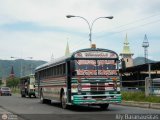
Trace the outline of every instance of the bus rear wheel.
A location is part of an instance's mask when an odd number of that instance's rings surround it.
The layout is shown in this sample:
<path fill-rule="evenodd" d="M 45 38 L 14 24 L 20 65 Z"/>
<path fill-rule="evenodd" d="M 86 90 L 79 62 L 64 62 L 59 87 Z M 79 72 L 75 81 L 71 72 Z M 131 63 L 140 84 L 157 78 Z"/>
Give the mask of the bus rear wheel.
<path fill-rule="evenodd" d="M 22 98 L 26 96 L 22 94 L 21 96 Z"/>
<path fill-rule="evenodd" d="M 99 105 L 101 110 L 106 110 L 109 106 L 109 104 L 103 104 Z"/>
<path fill-rule="evenodd" d="M 67 104 L 64 91 L 63 91 L 61 95 L 61 105 L 63 109 L 66 109 L 67 108 Z"/>

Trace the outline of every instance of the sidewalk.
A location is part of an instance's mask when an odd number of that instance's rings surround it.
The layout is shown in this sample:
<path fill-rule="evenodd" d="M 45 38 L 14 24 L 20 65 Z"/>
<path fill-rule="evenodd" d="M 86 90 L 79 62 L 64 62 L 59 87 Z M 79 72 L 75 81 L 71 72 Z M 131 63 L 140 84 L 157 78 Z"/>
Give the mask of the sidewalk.
<path fill-rule="evenodd" d="M 160 109 L 160 103 L 156 103 L 144 102 L 130 101 L 122 101 L 121 103 L 117 103 L 117 105 L 130 106 L 136 107 L 149 108 L 156 109 Z"/>

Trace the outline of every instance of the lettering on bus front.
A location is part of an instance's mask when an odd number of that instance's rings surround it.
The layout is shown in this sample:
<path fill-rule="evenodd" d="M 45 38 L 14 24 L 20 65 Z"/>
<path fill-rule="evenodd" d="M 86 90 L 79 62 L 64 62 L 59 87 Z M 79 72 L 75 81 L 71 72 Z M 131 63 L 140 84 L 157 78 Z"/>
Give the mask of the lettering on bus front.
<path fill-rule="evenodd" d="M 75 60 L 75 67 L 76 75 L 108 75 L 106 76 L 113 75 L 117 75 L 117 70 L 118 70 L 116 61 L 114 60 Z"/>
<path fill-rule="evenodd" d="M 90 51 L 88 52 L 80 52 L 75 54 L 75 58 L 117 58 L 117 55 L 115 53 L 109 52 L 95 51 Z"/>
<path fill-rule="evenodd" d="M 117 70 L 98 70 L 98 72 L 97 74 L 97 70 L 82 70 L 78 69 L 80 70 L 75 70 L 77 71 L 77 75 L 108 75 L 106 76 L 113 75 L 117 75 Z"/>

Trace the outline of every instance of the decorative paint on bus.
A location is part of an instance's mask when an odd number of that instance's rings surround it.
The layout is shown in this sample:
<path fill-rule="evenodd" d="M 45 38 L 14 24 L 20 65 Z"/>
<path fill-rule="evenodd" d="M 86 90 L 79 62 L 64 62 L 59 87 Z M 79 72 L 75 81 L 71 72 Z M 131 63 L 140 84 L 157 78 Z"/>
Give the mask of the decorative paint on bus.
<path fill-rule="evenodd" d="M 75 104 L 85 104 L 86 101 L 89 104 L 94 104 L 101 102 L 103 103 L 108 102 L 121 102 L 120 87 L 120 82 L 119 78 L 87 78 L 83 78 L 84 77 L 80 78 L 72 78 L 72 93 L 73 97 L 72 98 L 72 102 Z M 81 86 L 81 90 L 79 94 L 78 90 L 78 87 L 75 87 L 79 85 L 80 84 Z M 117 79 L 117 83 L 115 84 L 114 85 L 113 79 Z M 79 81 L 81 82 L 79 84 L 78 80 Z M 78 79 L 82 79 L 80 80 Z M 78 97 L 79 96 L 81 97 Z M 94 100 L 94 103 L 93 102 Z"/>

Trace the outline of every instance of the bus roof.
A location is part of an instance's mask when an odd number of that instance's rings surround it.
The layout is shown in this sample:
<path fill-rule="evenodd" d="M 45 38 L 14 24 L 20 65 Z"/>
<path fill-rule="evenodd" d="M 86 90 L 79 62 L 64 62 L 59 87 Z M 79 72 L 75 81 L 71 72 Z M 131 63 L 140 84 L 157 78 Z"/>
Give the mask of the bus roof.
<path fill-rule="evenodd" d="M 26 79 L 32 77 L 34 77 L 34 74 L 30 74 L 25 76 L 24 76 L 19 79 L 23 80 L 21 79 Z"/>
<path fill-rule="evenodd" d="M 55 59 L 54 60 L 39 66 L 34 70 L 37 71 L 48 68 L 52 66 L 58 65 L 59 64 L 64 63 L 68 60 L 70 59 L 74 59 L 76 54 L 79 53 L 83 52 L 96 51 L 106 52 L 113 53 L 116 55 L 116 59 L 118 59 L 118 54 L 115 52 L 111 50 L 99 48 L 86 48 L 88 49 L 84 49 L 78 50 L 74 52 L 67 56 L 65 56 Z"/>
<path fill-rule="evenodd" d="M 51 66 L 52 65 L 57 65 L 57 64 L 65 62 L 65 60 L 70 58 L 70 56 L 64 56 L 59 58 L 58 58 L 51 61 L 47 63 L 41 65 L 36 68 L 35 71 L 45 68 L 47 68 Z"/>

